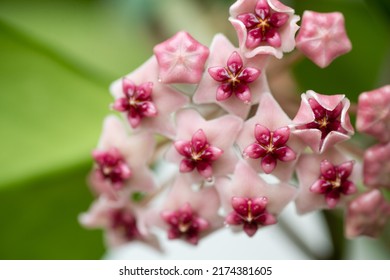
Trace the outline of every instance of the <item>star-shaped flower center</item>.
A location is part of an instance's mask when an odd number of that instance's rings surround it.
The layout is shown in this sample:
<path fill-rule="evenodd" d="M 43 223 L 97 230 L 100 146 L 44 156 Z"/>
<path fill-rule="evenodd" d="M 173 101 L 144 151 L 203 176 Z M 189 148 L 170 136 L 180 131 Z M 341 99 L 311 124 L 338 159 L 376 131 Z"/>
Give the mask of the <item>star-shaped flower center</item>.
<path fill-rule="evenodd" d="M 354 183 L 348 179 L 351 174 L 353 168 L 354 162 L 352 161 L 348 161 L 336 166 L 331 163 L 327 160 L 322 160 L 320 167 L 320 175 L 318 180 L 310 187 L 310 191 L 315 193 L 324 195 L 329 208 L 334 208 L 337 204 L 340 198 L 341 194 L 346 195 L 352 194 L 356 192 L 356 187 Z"/>
<path fill-rule="evenodd" d="M 244 67 L 243 62 L 241 56 L 237 52 L 233 52 L 229 58 L 226 67 L 215 66 L 208 69 L 208 72 L 213 79 L 222 84 L 217 88 L 216 99 L 218 101 L 222 101 L 228 99 L 233 93 L 241 100 L 245 103 L 251 103 L 251 94 L 250 89 L 248 85 L 256 80 L 259 76 L 261 74 L 261 70 L 251 67 Z"/>
<path fill-rule="evenodd" d="M 175 141 L 174 146 L 178 153 L 184 157 L 180 164 L 180 172 L 191 172 L 196 168 L 200 175 L 207 179 L 211 179 L 212 175 L 212 162 L 216 160 L 221 156 L 223 152 L 220 148 L 212 146 L 207 140 L 207 138 L 203 130 L 199 128 L 193 135 L 191 141 L 181 140 Z"/>
<path fill-rule="evenodd" d="M 200 235 L 202 232 L 209 228 L 209 223 L 204 219 L 198 216 L 196 212 L 194 212 L 190 204 L 186 203 L 183 207 L 175 211 L 164 211 L 161 215 L 163 220 L 169 225 L 168 234 L 168 239 L 177 239 L 183 237 L 190 243 L 195 245 L 199 242 Z"/>
<path fill-rule="evenodd" d="M 260 46 L 264 42 L 273 47 L 278 48 L 281 46 L 281 38 L 279 33 L 279 29 L 285 25 L 289 18 L 289 16 L 287 13 L 277 12 L 273 12 L 271 8 L 268 4 L 266 0 L 258 0 L 255 8 L 254 13 L 246 13 L 238 15 L 237 18 L 239 20 L 244 24 L 248 32 L 248 36 L 246 42 L 246 46 L 249 48 L 254 48 Z"/>
<path fill-rule="evenodd" d="M 314 121 L 310 123 L 303 125 L 297 127 L 297 129 L 317 129 L 321 131 L 321 140 L 323 141 L 330 132 L 335 131 L 345 134 L 349 133 L 341 126 L 341 115 L 343 107 L 342 101 L 332 110 L 328 110 L 324 108 L 313 98 L 309 98 L 308 101 L 312 110 L 314 114 Z"/>
<path fill-rule="evenodd" d="M 226 218 L 226 223 L 230 225 L 243 225 L 243 228 L 246 234 L 251 237 L 256 233 L 259 227 L 274 224 L 277 222 L 275 217 L 267 211 L 268 198 L 266 197 L 246 198 L 248 197 L 232 197 L 231 203 L 233 210 Z"/>
<path fill-rule="evenodd" d="M 264 172 L 268 174 L 272 172 L 276 166 L 278 160 L 285 162 L 294 160 L 296 156 L 295 152 L 288 146 L 286 144 L 289 138 L 290 134 L 290 130 L 287 126 L 278 129 L 274 131 L 271 131 L 267 128 L 259 124 L 256 124 L 254 132 L 254 136 L 257 141 L 250 145 L 244 150 L 243 155 L 244 157 L 248 157 L 253 159 L 257 159 L 261 158 L 261 166 Z"/>
<path fill-rule="evenodd" d="M 108 181 L 112 184 L 115 189 L 119 189 L 123 187 L 125 181 L 131 177 L 132 173 L 130 168 L 120 153 L 115 147 L 107 151 L 103 151 L 95 150 L 92 155 L 97 165 L 96 171 L 101 178 Z"/>
<path fill-rule="evenodd" d="M 138 127 L 142 119 L 146 117 L 156 117 L 158 113 L 157 109 L 153 101 L 152 96 L 153 82 L 148 82 L 137 86 L 131 81 L 127 79 L 123 79 L 122 82 L 123 97 L 117 99 L 113 105 L 113 109 L 121 112 L 125 112 L 129 121 L 130 125 L 134 128 Z"/>
<path fill-rule="evenodd" d="M 128 241 L 131 241 L 135 239 L 140 238 L 140 234 L 138 230 L 135 216 L 128 210 L 126 209 L 115 209 L 110 212 L 110 227 L 114 230 L 121 234 L 123 238 L 124 238 Z"/>

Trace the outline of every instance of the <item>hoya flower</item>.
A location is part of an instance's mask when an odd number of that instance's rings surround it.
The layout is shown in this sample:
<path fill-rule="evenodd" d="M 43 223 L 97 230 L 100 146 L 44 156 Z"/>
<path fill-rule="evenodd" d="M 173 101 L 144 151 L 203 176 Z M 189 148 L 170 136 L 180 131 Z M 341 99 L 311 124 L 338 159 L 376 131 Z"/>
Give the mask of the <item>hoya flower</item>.
<path fill-rule="evenodd" d="M 314 152 L 321 153 L 338 142 L 348 140 L 354 131 L 347 113 L 351 102 L 343 95 L 325 95 L 319 94 L 309 89 L 306 93 L 301 95 L 302 99 L 300 107 L 297 114 L 293 120 L 296 130 L 293 132 L 300 137 Z"/>
<path fill-rule="evenodd" d="M 145 217 L 147 217 L 145 210 L 132 204 L 130 200 L 128 200 L 126 196 L 119 200 L 113 201 L 104 196 L 100 196 L 98 200 L 93 203 L 88 212 L 84 213 L 79 216 L 79 221 L 84 227 L 93 229 L 98 228 L 105 230 L 105 238 L 108 247 L 116 247 L 130 242 L 139 241 L 144 242 L 158 249 L 158 242 L 154 235 L 151 234 L 147 225 Z"/>
<path fill-rule="evenodd" d="M 366 150 L 364 155 L 363 170 L 364 180 L 364 184 L 370 187 L 375 188 L 380 188 L 382 187 L 390 189 L 390 143 L 385 144 L 387 145 L 381 144 L 376 145 Z"/>
<path fill-rule="evenodd" d="M 223 225 L 223 220 L 218 214 L 218 210 L 220 206 L 220 201 L 217 192 L 213 186 L 206 187 L 196 191 L 192 190 L 191 185 L 192 183 L 181 176 L 178 176 L 168 196 L 161 212 L 160 211 L 161 221 L 161 226 L 167 230 L 168 238 L 171 239 L 177 239 L 181 238 L 194 245 L 198 244 L 199 239 L 209 234 Z M 215 182 L 219 184 L 219 179 Z"/>
<path fill-rule="evenodd" d="M 266 79 L 262 69 L 265 67 L 266 59 L 262 57 L 257 57 L 250 59 L 243 57 L 239 50 L 235 48 L 229 40 L 223 34 L 217 34 L 211 43 L 209 60 L 206 67 L 208 71 L 205 71 L 197 89 L 194 94 L 193 101 L 197 104 L 215 103 L 228 112 L 246 119 L 250 109 L 250 104 L 258 103 L 261 95 L 264 91 L 269 91 Z"/>
<path fill-rule="evenodd" d="M 234 227 L 235 229 L 242 228 L 247 235 L 251 237 L 256 233 L 259 228 L 277 223 L 277 216 L 288 203 L 295 198 L 296 189 L 284 183 L 273 185 L 269 185 L 262 179 L 258 175 L 246 162 L 240 161 L 236 166 L 231 183 L 218 184 L 217 189 L 220 195 L 223 208 L 226 213 L 225 222 L 226 224 Z"/>
<path fill-rule="evenodd" d="M 104 121 L 102 134 L 97 147 L 93 152 L 93 157 L 95 161 L 95 165 L 91 173 L 89 180 L 94 191 L 99 194 L 104 194 L 112 198 L 116 198 L 119 192 L 147 192 L 154 189 L 155 185 L 152 173 L 147 166 L 151 158 L 154 151 L 155 143 L 153 135 L 148 132 L 130 135 L 121 120 L 114 116 L 108 116 Z"/>
<path fill-rule="evenodd" d="M 233 171 L 235 165 L 238 159 L 233 148 L 233 144 L 242 126 L 242 120 L 236 116 L 228 115 L 224 116 L 208 121 L 204 120 L 202 116 L 196 111 L 192 109 L 180 110 L 176 115 L 177 131 L 177 135 L 174 143 L 167 152 L 166 157 L 169 161 L 176 163 L 179 167 L 181 173 L 186 174 L 191 177 L 193 182 L 197 182 L 205 180 L 210 180 L 216 176 L 223 176 Z"/>
<path fill-rule="evenodd" d="M 361 195 L 349 203 L 348 205 L 345 224 L 345 233 L 348 238 L 353 238 L 364 235 L 370 237 L 377 238 L 383 230 L 390 218 L 390 205 L 384 198 L 380 191 L 375 189 Z"/>
<path fill-rule="evenodd" d="M 358 131 L 366 133 L 371 135 L 375 137 L 384 143 L 390 141 L 390 84 L 372 91 L 362 93 L 359 97 L 357 114 L 356 127 Z"/>
<path fill-rule="evenodd" d="M 242 130 L 237 139 L 237 143 L 241 150 L 246 161 L 258 172 L 271 173 L 284 181 L 288 180 L 291 178 L 298 155 L 302 150 L 303 146 L 299 138 L 290 132 L 291 120 L 282 109 L 270 93 L 266 92 L 262 97 L 256 115 L 245 122 Z"/>
<path fill-rule="evenodd" d="M 209 55 L 209 49 L 205 46 L 201 44 L 196 40 L 187 32 L 181 31 L 176 34 L 171 38 L 155 46 L 154 50 L 159 66 L 159 80 L 163 83 L 198 83 L 200 80 L 204 69 L 204 65 Z"/>
<path fill-rule="evenodd" d="M 297 211 L 302 214 L 319 209 L 330 209 L 334 208 L 338 205 L 344 205 L 345 200 L 357 191 L 355 183 L 359 177 L 359 171 L 354 161 L 347 158 L 343 155 L 341 151 L 334 148 L 322 154 L 306 154 L 301 156 L 297 164 L 297 174 L 299 183 L 300 191 L 296 201 Z"/>
<path fill-rule="evenodd" d="M 124 116 L 128 121 L 133 130 L 139 131 L 146 130 L 159 133 L 168 137 L 173 137 L 175 133 L 172 116 L 173 113 L 188 102 L 188 98 L 179 92 L 168 86 L 163 84 L 158 81 L 158 65 L 155 57 L 153 56 L 136 70 L 124 77 L 116 81 L 111 85 L 110 90 L 115 100 L 112 106 L 113 109 L 123 113 Z"/>
<path fill-rule="evenodd" d="M 237 32 L 240 48 L 246 57 L 253 57 L 259 54 L 268 54 L 273 55 L 278 58 L 282 58 L 284 52 L 289 52 L 293 50 L 295 46 L 295 33 L 299 28 L 297 24 L 300 18 L 294 14 L 294 10 L 287 6 L 276 0 L 237 0 L 230 8 L 230 20 Z"/>
<path fill-rule="evenodd" d="M 296 39 L 296 46 L 301 51 L 311 60 L 317 65 L 322 68 L 326 67 L 336 58 L 350 51 L 352 47 L 351 43 L 346 33 L 343 14 L 338 12 L 328 13 L 319 13 L 311 11 L 305 11 L 303 15 L 302 23 Z"/>

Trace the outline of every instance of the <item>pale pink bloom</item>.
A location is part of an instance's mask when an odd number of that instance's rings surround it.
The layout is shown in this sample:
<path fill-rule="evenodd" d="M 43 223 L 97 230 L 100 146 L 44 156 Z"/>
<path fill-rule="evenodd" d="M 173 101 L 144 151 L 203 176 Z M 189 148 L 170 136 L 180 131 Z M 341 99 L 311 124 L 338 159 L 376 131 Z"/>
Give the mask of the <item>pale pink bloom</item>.
<path fill-rule="evenodd" d="M 325 95 L 319 94 L 309 89 L 306 93 L 301 95 L 302 99 L 300 107 L 297 114 L 293 120 L 296 130 L 293 132 L 300 137 L 314 152 L 319 153 L 323 152 L 337 143 L 343 141 L 348 140 L 354 132 L 349 116 L 347 113 L 351 102 L 343 95 Z"/>
<path fill-rule="evenodd" d="M 364 155 L 363 170 L 364 180 L 364 184 L 370 187 L 375 188 L 385 188 L 390 189 L 390 143 L 385 144 L 379 144 L 372 147 L 367 150 Z"/>
<path fill-rule="evenodd" d="M 242 120 L 236 116 L 230 115 L 223 116 L 209 121 L 207 121 L 196 111 L 192 109 L 180 110 L 176 115 L 177 131 L 177 135 L 174 143 L 167 152 L 166 157 L 169 161 L 176 163 L 183 174 L 187 174 L 191 178 L 193 182 L 198 182 L 204 180 L 209 180 L 216 176 L 223 176 L 232 172 L 238 159 L 233 147 L 236 138 L 242 126 Z"/>
<path fill-rule="evenodd" d="M 268 54 L 273 55 L 278 58 L 282 58 L 284 52 L 289 52 L 293 50 L 295 46 L 295 33 L 299 28 L 297 24 L 300 18 L 294 14 L 294 10 L 284 5 L 280 2 L 276 0 L 237 0 L 230 8 L 230 20 L 237 32 L 240 48 L 246 57 L 253 57 L 259 54 Z"/>
<path fill-rule="evenodd" d="M 359 170 L 354 161 L 347 158 L 343 155 L 342 151 L 333 148 L 322 154 L 303 154 L 298 161 L 296 170 L 298 178 L 300 191 L 296 201 L 297 210 L 301 214 L 320 209 L 331 209 L 337 206 L 343 206 L 346 199 L 357 191 L 355 183 L 359 177 Z"/>
<path fill-rule="evenodd" d="M 121 199 L 114 201 L 104 196 L 100 196 L 91 206 L 88 212 L 84 213 L 79 216 L 79 220 L 80 224 L 87 228 L 94 229 L 103 229 L 105 233 L 106 246 L 111 247 L 117 247 L 133 241 L 139 241 L 144 242 L 158 249 L 158 242 L 155 236 L 151 234 L 147 225 L 146 214 L 146 210 L 131 203 L 131 201 L 126 197 L 122 197 Z"/>
<path fill-rule="evenodd" d="M 237 139 L 237 143 L 247 162 L 258 172 L 271 173 L 285 182 L 290 179 L 294 170 L 294 167 L 299 154 L 304 147 L 299 138 L 290 132 L 291 120 L 282 109 L 270 93 L 266 92 L 262 97 L 256 115 L 245 122 L 242 130 Z"/>
<path fill-rule="evenodd" d="M 240 161 L 237 165 L 234 172 L 233 177 L 231 182 L 217 185 L 217 189 L 221 198 L 221 202 L 226 214 L 225 223 L 237 229 L 238 226 L 243 229 L 248 236 L 253 236 L 259 228 L 277 223 L 277 217 L 285 206 L 294 199 L 296 193 L 296 189 L 285 183 L 272 185 L 268 184 L 244 161 Z"/>
<path fill-rule="evenodd" d="M 347 238 L 353 238 L 364 235 L 375 238 L 379 237 L 384 228 L 389 221 L 390 217 L 390 205 L 384 198 L 380 191 L 375 189 L 361 195 L 349 203 L 345 221 L 345 233 Z"/>
<path fill-rule="evenodd" d="M 229 113 L 245 118 L 248 114 L 250 109 L 249 105 L 258 103 L 260 97 L 263 92 L 269 91 L 267 81 L 263 69 L 266 63 L 266 59 L 260 56 L 251 59 L 247 59 L 241 55 L 240 51 L 234 47 L 230 41 L 223 34 L 216 34 L 211 44 L 209 60 L 206 67 L 208 71 L 205 71 L 197 89 L 193 97 L 193 101 L 197 104 L 216 103 Z"/>
<path fill-rule="evenodd" d="M 390 142 L 390 84 L 385 86 L 368 92 L 363 92 L 359 97 L 357 114 L 356 127 L 359 132 L 363 132 L 373 136 L 380 140 L 382 142 Z"/>
<path fill-rule="evenodd" d="M 319 13 L 311 11 L 305 11 L 303 15 L 301 27 L 296 38 L 296 47 L 306 55 L 311 60 L 320 67 L 323 68 L 327 67 L 335 58 L 349 52 L 352 48 L 351 43 L 346 33 L 343 14 L 338 12 L 328 13 Z"/>
<path fill-rule="evenodd" d="M 136 70 L 122 78 L 117 80 L 111 85 L 110 90 L 115 100 L 112 108 L 123 113 L 124 116 L 128 121 L 130 125 L 135 131 L 146 130 L 159 133 L 168 137 L 174 137 L 175 131 L 172 116 L 174 112 L 183 106 L 188 102 L 188 98 L 181 93 L 175 90 L 171 87 L 163 84 L 158 81 L 158 67 L 156 58 L 153 56 Z"/>
<path fill-rule="evenodd" d="M 160 213 L 161 219 L 161 225 L 167 232 L 169 239 L 177 239 L 181 238 L 194 245 L 198 244 L 199 239 L 222 227 L 223 223 L 223 219 L 217 214 L 220 207 L 220 200 L 214 186 L 208 186 L 196 191 L 191 188 L 192 182 L 187 180 L 182 176 L 178 176 L 175 181 L 172 188 Z M 218 184 L 221 179 L 217 179 L 215 183 Z"/>
<path fill-rule="evenodd" d="M 169 39 L 159 44 L 154 47 L 154 52 L 157 58 L 159 69 L 159 80 L 163 83 L 198 83 L 200 80 L 204 69 L 204 65 L 209 55 L 209 49 L 205 46 L 201 44 L 188 33 L 183 31 L 182 30 Z"/>
<path fill-rule="evenodd" d="M 98 194 L 105 194 L 114 200 L 119 193 L 124 192 L 148 192 L 154 189 L 155 185 L 152 173 L 147 166 L 153 154 L 155 146 L 155 141 L 153 135 L 147 132 L 130 135 L 127 129 L 120 119 L 114 116 L 108 116 L 104 121 L 102 134 L 97 147 L 92 154 L 95 161 L 95 166 L 90 175 L 89 181 L 94 191 Z"/>

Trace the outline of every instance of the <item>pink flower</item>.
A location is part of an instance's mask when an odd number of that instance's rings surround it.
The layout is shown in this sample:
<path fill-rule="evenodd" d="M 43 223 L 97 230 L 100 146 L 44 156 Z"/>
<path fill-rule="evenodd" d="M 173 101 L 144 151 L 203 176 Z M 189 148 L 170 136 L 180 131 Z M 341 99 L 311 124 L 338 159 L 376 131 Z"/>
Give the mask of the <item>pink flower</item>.
<path fill-rule="evenodd" d="M 357 190 L 354 182 L 357 181 L 359 169 L 354 166 L 355 163 L 344 156 L 340 150 L 334 149 L 330 149 L 322 154 L 306 154 L 301 156 L 297 165 L 297 173 L 300 189 L 296 202 L 298 212 L 302 214 L 319 209 L 330 209 L 344 204 L 345 198 L 356 192 Z"/>
<path fill-rule="evenodd" d="M 174 144 L 168 151 L 166 157 L 170 161 L 176 163 L 180 168 L 181 172 L 188 175 L 187 177 L 191 177 L 193 182 L 201 181 L 205 179 L 209 180 L 215 176 L 222 176 L 232 172 L 238 159 L 233 148 L 233 144 L 242 126 L 242 119 L 231 115 L 224 116 L 210 121 L 205 121 L 197 111 L 190 109 L 178 111 L 176 116 L 177 130 L 177 135 Z"/>
<path fill-rule="evenodd" d="M 93 229 L 98 228 L 105 230 L 105 234 L 106 242 L 108 247 L 116 247 L 130 242 L 137 241 L 145 242 L 153 247 L 158 248 L 158 242 L 154 235 L 151 234 L 147 225 L 145 210 L 132 204 L 126 197 L 116 201 L 113 201 L 102 195 L 98 200 L 93 203 L 87 213 L 84 213 L 79 216 L 79 221 L 84 227 Z"/>
<path fill-rule="evenodd" d="M 344 18 L 342 14 L 338 12 L 328 13 L 320 13 L 309 11 L 305 11 L 303 15 L 302 24 L 296 39 L 296 46 L 301 51 L 310 59 L 321 68 L 325 68 L 337 57 L 349 52 L 352 48 L 351 43 L 346 33 L 344 22 Z"/>
<path fill-rule="evenodd" d="M 364 180 L 364 184 L 370 187 L 375 188 L 382 188 L 382 187 L 390 189 L 390 143 L 385 144 L 387 145 L 381 144 L 376 145 L 365 151 L 364 157 L 363 168 Z"/>
<path fill-rule="evenodd" d="M 379 190 L 372 190 L 361 195 L 349 203 L 346 216 L 345 229 L 346 237 L 351 238 L 351 239 L 363 235 L 375 238 L 379 237 L 385 226 L 388 222 L 390 218 L 390 205 L 384 198 Z"/>
<path fill-rule="evenodd" d="M 280 2 L 276 0 L 239 0 L 230 7 L 230 20 L 237 32 L 240 48 L 246 57 L 252 57 L 261 54 L 270 54 L 280 58 L 283 56 L 283 52 L 289 52 L 293 50 L 295 46 L 295 34 L 299 27 L 295 24 L 300 20 L 299 16 L 294 15 L 294 10 L 284 5 Z"/>
<path fill-rule="evenodd" d="M 190 188 L 192 183 L 181 176 L 178 176 L 170 192 L 161 212 L 161 216 L 163 223 L 162 227 L 167 230 L 169 239 L 174 239 L 183 238 L 188 242 L 194 245 L 198 243 L 199 239 L 204 237 L 219 228 L 223 226 L 223 220 L 218 214 L 220 203 L 218 195 L 214 187 L 209 186 L 198 191 L 194 191 Z M 216 182 L 217 185 L 220 180 L 219 178 Z"/>
<path fill-rule="evenodd" d="M 220 195 L 222 205 L 227 215 L 225 219 L 226 224 L 236 227 L 242 227 L 245 233 L 251 238 L 259 228 L 277 223 L 277 216 L 282 210 L 295 196 L 296 190 L 287 184 L 283 183 L 275 185 L 270 185 L 263 181 L 253 169 L 245 161 L 240 161 L 236 166 L 231 183 L 218 184 L 217 189 Z"/>
<path fill-rule="evenodd" d="M 307 94 L 302 94 L 302 101 L 298 112 L 293 121 L 296 124 L 294 134 L 298 135 L 314 152 L 321 153 L 338 142 L 348 140 L 353 133 L 353 128 L 350 122 L 349 115 L 347 114 L 350 104 L 349 100 L 343 95 L 325 95 L 319 94 L 310 90 L 305 93 Z"/>
<path fill-rule="evenodd" d="M 244 118 L 248 115 L 250 108 L 249 103 L 254 104 L 258 102 L 261 95 L 264 91 L 269 91 L 265 75 L 261 70 L 265 67 L 266 59 L 262 57 L 247 59 L 240 54 L 239 50 L 235 48 L 227 38 L 221 34 L 217 34 L 212 41 L 210 49 L 210 57 L 207 66 L 208 71 L 205 71 L 198 87 L 193 97 L 195 104 L 216 103 L 228 112 Z"/>
<path fill-rule="evenodd" d="M 204 69 L 204 65 L 209 55 L 209 49 L 197 41 L 187 32 L 182 31 L 179 32 L 169 39 L 155 46 L 154 50 L 159 66 L 159 80 L 163 83 L 198 83 L 200 80 Z"/>
<path fill-rule="evenodd" d="M 389 142 L 390 140 L 390 85 L 388 85 L 372 91 L 362 93 L 359 97 L 357 116 L 356 127 L 359 132 L 363 132 L 371 135 L 377 138 L 382 142 Z"/>
<path fill-rule="evenodd" d="M 152 173 L 147 166 L 154 152 L 155 143 L 153 135 L 147 132 L 136 134 L 130 136 L 123 123 L 116 116 L 109 116 L 104 120 L 103 131 L 97 148 L 93 153 L 93 157 L 96 163 L 89 180 L 93 190 L 99 194 L 105 194 L 113 199 L 117 198 L 118 194 L 122 192 L 128 193 L 130 191 L 148 192 L 154 189 L 155 185 Z"/>
<path fill-rule="evenodd" d="M 289 180 L 292 175 L 298 154 L 302 151 L 303 147 L 298 137 L 290 133 L 291 120 L 282 109 L 270 93 L 265 93 L 262 97 L 260 104 L 255 116 L 246 121 L 242 130 L 237 139 L 237 143 L 243 153 L 244 158 L 256 171 L 260 172 L 271 173 L 276 176 L 285 181 Z"/>
<path fill-rule="evenodd" d="M 137 131 L 144 130 L 160 133 L 168 137 L 173 137 L 175 133 L 172 117 L 172 113 L 177 110 L 188 102 L 188 98 L 169 86 L 162 84 L 158 81 L 158 65 L 155 57 L 153 56 L 135 71 L 116 81 L 111 85 L 110 90 L 115 99 L 115 101 L 112 107 L 116 110 L 122 112 L 125 117 L 128 121 L 133 129 Z"/>

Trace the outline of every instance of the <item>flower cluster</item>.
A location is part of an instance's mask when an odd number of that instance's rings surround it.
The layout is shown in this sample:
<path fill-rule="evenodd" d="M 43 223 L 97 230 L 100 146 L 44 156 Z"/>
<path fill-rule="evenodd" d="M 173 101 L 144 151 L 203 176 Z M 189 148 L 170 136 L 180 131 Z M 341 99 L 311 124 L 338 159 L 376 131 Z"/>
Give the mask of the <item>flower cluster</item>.
<path fill-rule="evenodd" d="M 277 224 L 279 215 L 288 203 L 295 203 L 298 212 L 302 214 L 320 209 L 345 208 L 346 218 L 346 236 L 351 237 L 362 235 L 377 236 L 390 217 L 390 205 L 378 189 L 390 187 L 390 106 L 390 85 L 360 96 L 357 118 L 357 130 L 375 136 L 381 143 L 366 151 L 364 158 L 364 183 L 373 190 L 366 192 L 359 189 L 361 185 L 359 160 L 345 151 L 343 143 L 355 133 L 349 117 L 350 100 L 343 94 L 328 95 L 309 90 L 302 94 L 300 107 L 295 116 L 290 118 L 275 99 L 268 85 L 266 74 L 271 55 L 281 60 L 284 53 L 293 51 L 295 46 L 318 66 L 325 67 L 334 59 L 350 50 L 351 45 L 344 28 L 344 19 L 341 13 L 317 13 L 308 11 L 304 13 L 299 33 L 297 23 L 300 19 L 291 8 L 276 0 L 239 0 L 230 7 L 230 21 L 237 32 L 239 46 L 235 47 L 223 34 L 216 34 L 209 47 L 202 44 L 184 30 L 154 47 L 154 55 L 137 69 L 113 82 L 110 88 L 113 97 L 112 110 L 121 113 L 122 119 L 113 114 L 105 119 L 101 139 L 92 154 L 94 166 L 89 177 L 90 186 L 97 198 L 88 212 L 80 216 L 80 222 L 87 227 L 104 228 L 108 245 L 113 247 L 136 239 L 158 248 L 158 241 L 154 234 L 156 227 L 165 231 L 168 239 L 180 239 L 195 245 L 204 237 L 226 226 L 251 236 L 263 228 Z M 165 180 L 156 180 L 155 166 L 164 167 L 169 162 L 175 165 L 175 172 Z M 196 84 L 194 92 L 185 92 L 176 84 Z M 270 174 L 274 177 L 273 184 L 267 179 Z"/>

